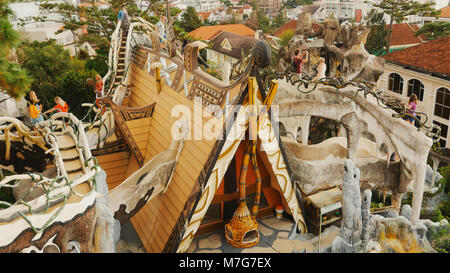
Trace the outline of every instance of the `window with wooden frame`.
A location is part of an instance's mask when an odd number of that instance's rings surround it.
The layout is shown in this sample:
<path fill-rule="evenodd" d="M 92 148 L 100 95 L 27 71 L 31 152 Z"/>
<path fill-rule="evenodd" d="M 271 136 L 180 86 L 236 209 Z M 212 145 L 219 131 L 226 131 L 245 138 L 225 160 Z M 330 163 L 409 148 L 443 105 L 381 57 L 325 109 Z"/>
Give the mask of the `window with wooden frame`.
<path fill-rule="evenodd" d="M 442 87 L 437 90 L 436 97 L 434 115 L 438 116 L 447 120 L 449 120 L 450 116 L 450 90 L 444 87 Z"/>
<path fill-rule="evenodd" d="M 403 79 L 399 74 L 395 73 L 391 73 L 389 76 L 388 86 L 388 90 L 401 94 L 402 94 L 403 90 Z"/>
<path fill-rule="evenodd" d="M 423 83 L 419 80 L 415 79 L 412 79 L 408 81 L 408 96 L 409 98 L 412 94 L 416 94 L 418 100 L 423 101 L 424 93 L 424 87 Z"/>

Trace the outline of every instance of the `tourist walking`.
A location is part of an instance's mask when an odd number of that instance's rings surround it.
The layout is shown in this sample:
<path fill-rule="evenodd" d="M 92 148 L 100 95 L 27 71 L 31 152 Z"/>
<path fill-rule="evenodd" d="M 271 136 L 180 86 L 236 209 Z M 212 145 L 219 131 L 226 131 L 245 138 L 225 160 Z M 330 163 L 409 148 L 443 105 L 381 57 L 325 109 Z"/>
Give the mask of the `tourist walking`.
<path fill-rule="evenodd" d="M 127 36 L 129 27 L 128 13 L 126 8 L 126 4 L 123 4 L 120 11 L 119 10 L 118 17 L 118 22 L 121 22 L 121 25 L 123 32 L 124 35 Z"/>
<path fill-rule="evenodd" d="M 416 111 L 418 100 L 416 94 L 412 94 L 409 99 L 409 102 L 407 106 L 406 104 L 408 115 L 407 120 L 410 124 L 414 125 L 415 120 L 414 117 L 416 117 Z"/>
<path fill-rule="evenodd" d="M 42 109 L 42 105 L 40 104 L 35 92 L 34 91 L 30 91 L 29 95 L 30 101 L 27 101 L 28 108 L 30 114 L 31 124 L 34 130 L 36 130 L 36 125 L 39 123 L 44 121 L 41 111 Z"/>
<path fill-rule="evenodd" d="M 58 96 L 57 95 L 54 99 L 54 101 L 56 104 L 53 108 L 43 113 L 46 114 L 50 113 L 54 111 L 61 112 L 68 112 L 69 107 L 68 107 L 67 103 Z"/>
<path fill-rule="evenodd" d="M 104 96 L 104 92 L 103 87 L 104 84 L 102 79 L 100 75 L 98 74 L 97 73 L 95 77 L 96 81 L 95 85 L 96 103 L 99 109 L 101 109 L 102 103 L 101 103 Z M 103 115 L 103 110 L 102 113 Z"/>

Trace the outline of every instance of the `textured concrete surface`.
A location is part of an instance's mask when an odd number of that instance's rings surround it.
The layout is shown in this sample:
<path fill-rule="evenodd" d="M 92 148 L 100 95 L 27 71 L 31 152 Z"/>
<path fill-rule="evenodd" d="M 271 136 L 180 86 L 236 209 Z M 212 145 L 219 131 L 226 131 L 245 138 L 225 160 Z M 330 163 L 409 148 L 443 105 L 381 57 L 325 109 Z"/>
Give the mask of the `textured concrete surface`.
<path fill-rule="evenodd" d="M 195 238 L 188 249 L 186 253 L 287 253 L 310 252 L 318 252 L 318 237 L 311 234 L 296 234 L 293 239 L 289 239 L 291 233 L 294 226 L 294 222 L 286 218 L 278 219 L 274 216 L 268 216 L 258 220 L 259 224 L 258 228 L 260 233 L 260 242 L 256 245 L 250 248 L 246 248 L 242 249 L 233 247 L 226 242 L 223 230 L 218 230 Z M 333 226 L 323 231 L 321 239 L 321 252 L 331 247 L 331 243 L 338 233 L 338 227 Z"/>

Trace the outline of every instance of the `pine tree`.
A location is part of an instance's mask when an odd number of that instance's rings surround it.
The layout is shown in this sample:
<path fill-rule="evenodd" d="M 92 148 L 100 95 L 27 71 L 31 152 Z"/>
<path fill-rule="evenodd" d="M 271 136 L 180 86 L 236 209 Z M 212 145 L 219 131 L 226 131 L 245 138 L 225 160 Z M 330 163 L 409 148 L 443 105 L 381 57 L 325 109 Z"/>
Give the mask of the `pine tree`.
<path fill-rule="evenodd" d="M 196 10 L 192 7 L 188 7 L 182 15 L 181 25 L 186 32 L 190 32 L 200 27 L 202 24 L 201 20 L 197 14 Z"/>
<path fill-rule="evenodd" d="M 379 12 L 375 9 L 370 10 L 370 11 L 365 19 L 366 25 L 371 27 L 371 31 L 368 35 L 367 41 L 365 47 L 368 52 L 372 54 L 376 54 L 377 55 L 381 53 L 383 49 L 386 50 L 387 46 L 387 40 L 386 40 L 388 33 L 385 22 L 383 18 L 384 14 L 383 12 Z"/>
<path fill-rule="evenodd" d="M 415 36 L 424 35 L 427 39 L 432 40 L 441 37 L 445 37 L 449 35 L 450 35 L 450 22 L 439 21 L 437 22 L 433 22 L 424 24 L 415 34 Z"/>
<path fill-rule="evenodd" d="M 31 84 L 32 80 L 28 75 L 15 60 L 15 49 L 20 43 L 20 35 L 12 27 L 7 17 L 11 12 L 7 5 L 9 3 L 5 0 L 0 0 L 0 89 L 6 90 L 11 97 L 15 98 L 19 98 L 25 94 Z"/>

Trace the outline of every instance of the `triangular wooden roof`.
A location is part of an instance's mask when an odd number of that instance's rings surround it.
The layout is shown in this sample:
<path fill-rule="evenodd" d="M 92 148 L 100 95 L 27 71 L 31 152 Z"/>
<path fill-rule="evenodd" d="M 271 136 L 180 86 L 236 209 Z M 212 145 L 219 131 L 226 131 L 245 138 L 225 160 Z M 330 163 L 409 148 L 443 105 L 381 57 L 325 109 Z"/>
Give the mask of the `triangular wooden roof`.
<path fill-rule="evenodd" d="M 210 140 L 203 138 L 194 140 L 194 130 L 197 125 L 191 126 L 191 139 L 186 140 L 175 169 L 172 183 L 166 192 L 155 197 L 145 204 L 142 208 L 131 220 L 144 246 L 148 252 L 182 252 L 186 250 L 200 223 L 213 197 L 218 185 L 216 182 L 221 180 L 241 140 L 227 139 L 225 134 L 222 140 L 209 136 Z M 231 98 L 235 97 L 234 105 L 241 105 L 246 103 L 247 89 L 242 81 L 227 86 L 198 69 L 173 70 L 167 74 L 167 81 L 163 78 L 162 90 L 158 92 L 154 76 L 154 71 L 150 69 L 152 61 L 164 59 L 166 69 L 175 63 L 180 69 L 186 65 L 162 54 L 157 54 L 151 49 L 142 47 L 139 51 L 148 53 L 146 63 L 135 59 L 131 67 L 131 81 L 133 85 L 133 90 L 130 97 L 130 107 L 141 107 L 156 102 L 148 134 L 148 140 L 145 148 L 144 163 L 169 148 L 171 136 L 171 126 L 179 117 L 172 117 L 172 113 L 174 105 L 182 105 L 194 113 L 194 102 L 192 94 L 197 94 L 198 90 L 202 90 L 201 94 L 207 99 L 211 96 L 216 96 L 224 90 L 228 90 Z M 276 135 L 272 124 L 267 120 L 263 127 L 264 133 L 271 136 L 262 145 L 266 151 L 273 149 L 267 156 L 279 183 L 294 218 L 299 225 L 299 229 L 306 231 L 306 227 L 295 192 L 290 170 L 284 158 L 284 150 Z M 241 128 L 236 129 L 242 138 L 248 127 L 236 126 Z M 223 126 L 235 126 L 234 122 L 222 122 Z M 127 173 L 131 173 L 139 168 L 136 163 Z M 219 119 L 215 117 L 208 119 L 203 117 L 203 124 L 209 121 Z M 219 103 L 223 106 L 223 99 L 216 100 L 212 99 L 209 101 Z M 259 100 L 263 101 L 265 96 L 264 92 L 260 92 Z M 244 110 L 240 108 L 238 115 L 243 115 Z M 221 130 L 224 134 L 230 130 Z M 208 105 L 203 105 L 204 110 Z"/>

